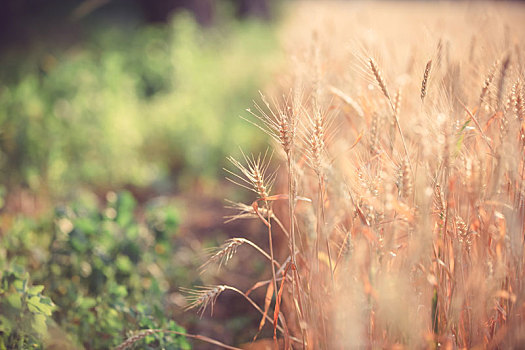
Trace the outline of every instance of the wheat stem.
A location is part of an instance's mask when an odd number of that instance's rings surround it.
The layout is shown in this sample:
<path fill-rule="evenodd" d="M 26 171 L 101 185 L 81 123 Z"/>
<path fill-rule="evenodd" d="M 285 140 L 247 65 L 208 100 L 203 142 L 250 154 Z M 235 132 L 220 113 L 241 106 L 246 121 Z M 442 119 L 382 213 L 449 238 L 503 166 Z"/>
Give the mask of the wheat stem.
<path fill-rule="evenodd" d="M 171 330 L 159 329 L 149 329 L 140 331 L 127 339 L 121 344 L 114 348 L 114 350 L 124 350 L 131 346 L 142 339 L 149 335 L 160 333 L 166 333 L 178 335 L 197 340 L 221 347 L 225 349 L 234 350 L 242 350 L 242 349 L 232 346 L 223 343 L 214 339 L 205 336 L 199 335 L 195 335 Z"/>

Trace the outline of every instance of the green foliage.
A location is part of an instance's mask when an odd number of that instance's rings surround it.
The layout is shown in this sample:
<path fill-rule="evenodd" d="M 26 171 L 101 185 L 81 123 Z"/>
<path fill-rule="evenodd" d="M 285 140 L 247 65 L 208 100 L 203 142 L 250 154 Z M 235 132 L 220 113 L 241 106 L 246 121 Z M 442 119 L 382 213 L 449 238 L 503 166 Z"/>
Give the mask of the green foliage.
<path fill-rule="evenodd" d="M 31 286 L 29 282 L 29 275 L 25 273 L 19 268 L 13 268 L 2 272 L 0 283 L 0 349 L 13 349 L 40 348 L 42 339 L 47 333 L 47 324 L 55 307 L 50 298 L 43 295 L 44 285 L 35 285 Z"/>
<path fill-rule="evenodd" d="M 51 219 L 41 219 L 37 221 L 25 219 L 16 220 L 0 243 L 6 248 L 3 254 L 13 263 L 25 266 L 31 274 L 32 279 L 45 285 L 47 294 L 58 305 L 52 316 L 55 324 L 75 342 L 88 349 L 105 349 L 118 345 L 133 331 L 150 328 L 175 330 L 181 332 L 185 331 L 168 318 L 164 305 L 164 299 L 169 287 L 164 269 L 169 263 L 170 254 L 174 251 L 173 241 L 179 221 L 177 211 L 168 203 L 156 202 L 146 206 L 143 222 L 135 219 L 136 201 L 128 191 L 117 194 L 110 192 L 103 207 L 99 208 L 97 198 L 88 196 L 70 205 L 58 207 Z M 156 349 L 188 349 L 189 345 L 183 337 L 160 333 L 145 338 L 138 343 L 141 348 Z"/>
<path fill-rule="evenodd" d="M 0 183 L 9 183 L 9 188 L 21 184 L 37 190 L 44 186 L 55 194 L 65 193 L 80 182 L 86 185 L 106 186 L 126 183 L 144 186 L 173 174 L 183 178 L 215 174 L 224 155 L 236 147 L 230 140 L 253 144 L 253 139 L 259 139 L 253 129 L 238 119 L 238 115 L 256 94 L 257 88 L 271 68 L 268 64 L 275 39 L 268 26 L 260 23 L 246 22 L 222 23 L 212 29 L 201 29 L 189 15 L 178 15 L 170 25 L 123 29 L 103 27 L 92 33 L 86 41 L 67 49 L 32 50 L 26 58 L 6 55 L 1 61 L 0 78 Z"/>

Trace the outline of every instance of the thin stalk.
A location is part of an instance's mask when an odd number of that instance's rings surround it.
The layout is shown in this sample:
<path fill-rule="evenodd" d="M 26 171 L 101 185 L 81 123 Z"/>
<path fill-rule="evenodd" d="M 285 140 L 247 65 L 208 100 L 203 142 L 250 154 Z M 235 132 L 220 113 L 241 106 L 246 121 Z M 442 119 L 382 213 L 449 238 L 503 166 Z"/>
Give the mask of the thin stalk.
<path fill-rule="evenodd" d="M 214 339 L 205 336 L 189 334 L 181 332 L 171 330 L 159 329 L 147 329 L 149 330 L 144 330 L 132 336 L 116 347 L 114 350 L 122 350 L 126 349 L 147 336 L 158 333 L 163 333 L 174 334 L 201 341 L 221 347 L 225 349 L 234 350 L 240 350 L 242 349 L 232 346 L 228 345 Z"/>
<path fill-rule="evenodd" d="M 324 206 L 325 196 L 324 197 L 325 187 L 324 178 L 321 173 L 318 178 L 319 182 L 318 184 L 319 188 L 319 200 L 318 223 L 318 234 L 322 236 L 322 233 L 325 221 L 325 210 Z M 333 266 L 328 236 L 326 233 L 324 236 L 325 240 L 328 258 L 332 284 L 332 287 L 334 287 L 334 283 Z"/>
<path fill-rule="evenodd" d="M 319 272 L 319 260 L 320 246 L 319 248 L 320 242 L 321 232 L 322 228 L 320 215 L 321 209 L 321 205 L 322 207 L 321 201 L 323 198 L 320 190 L 319 189 L 318 194 L 317 203 L 318 201 L 316 217 L 317 216 L 316 230 L 315 247 L 314 246 L 315 252 L 315 269 L 318 274 Z"/>
<path fill-rule="evenodd" d="M 300 281 L 296 261 L 295 223 L 295 198 L 294 177 L 292 160 L 294 156 L 291 149 L 287 156 L 288 178 L 288 190 L 289 196 L 288 200 L 289 218 L 289 231 L 290 255 L 293 268 L 292 279 L 292 299 L 295 305 L 296 293 L 297 294 L 300 310 L 304 310 L 304 305 L 303 307 L 299 287 L 296 291 L 295 281 L 300 286 Z M 296 316 L 300 323 L 304 323 L 303 314 L 295 307 Z M 300 325 L 302 336 L 303 348 L 306 348 L 306 336 L 304 332 L 304 328 Z"/>
<path fill-rule="evenodd" d="M 274 213 L 272 216 L 272 219 L 276 222 L 288 239 L 290 239 L 290 235 L 288 231 L 281 221 L 278 218 Z"/>
<path fill-rule="evenodd" d="M 324 201 L 325 200 L 324 193 L 324 182 L 322 173 L 318 171 L 318 202 L 317 215 L 316 238 L 315 242 L 316 256 L 316 271 L 319 275 L 319 264 L 320 242 L 323 236 L 323 229 L 325 220 Z M 324 339 L 327 339 L 327 332 L 324 318 L 325 312 L 324 308 L 324 304 L 320 302 L 322 298 L 321 294 L 317 294 L 321 290 L 318 288 L 316 288 L 315 298 L 318 310 L 321 317 L 321 327 L 323 334 Z M 329 256 L 329 265 L 331 276 L 332 288 L 334 288 L 334 283 L 333 274 L 332 263 L 330 255 L 329 250 L 326 251 Z M 327 247 L 328 249 L 328 241 L 326 237 Z"/>
<path fill-rule="evenodd" d="M 389 103 L 392 109 L 393 110 L 395 123 L 399 132 L 403 147 L 413 176 L 415 175 L 411 160 L 410 159 L 404 135 L 400 125 L 396 111 L 394 106 L 389 97 L 388 99 Z"/>
<path fill-rule="evenodd" d="M 273 265 L 277 266 L 277 268 L 280 268 L 282 266 L 277 261 L 273 259 L 273 254 L 269 255 L 262 249 L 252 242 L 248 240 L 245 240 L 245 243 L 251 246 L 259 252 L 269 260 L 273 262 Z M 273 253 L 272 250 L 271 253 Z"/>
<path fill-rule="evenodd" d="M 492 154 L 494 154 L 494 150 L 488 138 L 483 131 L 483 130 L 479 122 L 476 117 L 477 113 L 478 115 L 479 107 L 478 109 L 474 115 L 461 100 L 457 99 L 467 113 L 478 129 L 482 138 L 486 143 L 490 150 L 491 150 Z"/>
<path fill-rule="evenodd" d="M 288 190 L 289 196 L 288 200 L 289 206 L 289 225 L 290 247 L 290 252 L 291 260 L 294 266 L 297 266 L 296 261 L 296 250 L 294 220 L 295 194 L 294 191 L 293 175 L 292 156 L 290 153 L 287 160 L 288 170 Z"/>
<path fill-rule="evenodd" d="M 271 222 L 271 211 L 269 205 L 267 201 L 265 201 L 265 205 L 267 210 L 268 216 L 268 224 L 267 226 L 268 230 L 268 234 L 270 253 L 271 261 L 274 261 L 273 241 L 272 237 Z M 272 278 L 274 286 L 274 293 L 277 300 L 277 290 L 278 292 L 276 277 L 275 268 L 274 264 L 271 264 L 272 270 Z"/>
<path fill-rule="evenodd" d="M 301 295 L 300 287 L 301 283 L 300 278 L 297 269 L 295 265 L 293 268 L 293 278 L 292 283 L 297 284 L 297 292 L 298 304 L 294 305 L 295 307 L 296 313 L 300 322 L 300 327 L 302 335 L 302 341 L 303 349 L 307 349 L 307 344 L 306 339 L 308 339 L 307 331 L 303 325 L 305 324 L 304 313 L 304 307 Z"/>
<path fill-rule="evenodd" d="M 273 323 L 273 319 L 269 316 L 267 314 L 265 315 L 264 311 L 249 297 L 244 293 L 238 289 L 234 287 L 230 286 L 225 286 L 225 289 L 227 289 L 235 292 L 239 294 L 245 298 L 254 308 L 270 322 Z M 277 325 L 277 329 L 283 334 L 285 334 L 285 332 L 283 328 L 279 325 Z M 298 339 L 294 337 L 290 336 L 290 340 L 291 339 L 295 342 L 301 343 L 299 342 L 302 342 Z"/>
<path fill-rule="evenodd" d="M 225 286 L 225 288 L 235 292 L 239 294 L 245 298 L 261 315 L 265 315 L 263 310 L 249 297 L 244 293 L 238 289 L 234 287 L 230 286 Z M 273 323 L 273 320 L 267 315 L 266 314 L 266 319 L 271 322 Z M 282 327 L 281 329 L 279 325 L 277 328 L 282 332 L 283 332 Z"/>

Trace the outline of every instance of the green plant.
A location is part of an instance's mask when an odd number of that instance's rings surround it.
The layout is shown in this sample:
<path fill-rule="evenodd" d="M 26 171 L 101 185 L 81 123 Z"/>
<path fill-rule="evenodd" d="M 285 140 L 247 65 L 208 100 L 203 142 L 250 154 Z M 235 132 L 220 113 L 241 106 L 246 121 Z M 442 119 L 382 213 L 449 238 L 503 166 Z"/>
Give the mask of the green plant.
<path fill-rule="evenodd" d="M 47 325 L 50 320 L 55 307 L 51 299 L 43 294 L 44 285 L 31 285 L 29 279 L 29 273 L 23 273 L 21 268 L 13 267 L 15 268 L 3 270 L 0 282 L 0 349 L 13 349 L 42 348 L 43 340 L 47 335 Z"/>

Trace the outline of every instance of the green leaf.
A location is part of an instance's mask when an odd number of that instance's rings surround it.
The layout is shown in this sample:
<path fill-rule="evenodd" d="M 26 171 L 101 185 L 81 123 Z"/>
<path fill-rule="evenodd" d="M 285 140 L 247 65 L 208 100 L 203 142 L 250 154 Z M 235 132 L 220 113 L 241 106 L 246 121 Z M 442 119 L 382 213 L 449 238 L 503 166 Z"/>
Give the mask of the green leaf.
<path fill-rule="evenodd" d="M 30 311 L 37 314 L 41 313 L 47 316 L 52 316 L 53 306 L 48 304 L 48 302 L 46 298 L 42 298 L 38 296 L 34 296 L 28 299 L 28 307 Z"/>
<path fill-rule="evenodd" d="M 53 311 L 54 307 L 48 305 L 43 303 L 40 303 L 40 309 L 44 315 L 45 314 L 47 316 L 51 316 Z"/>
<path fill-rule="evenodd" d="M 89 297 L 81 297 L 77 302 L 80 308 L 85 309 L 89 309 L 97 305 L 97 301 L 93 298 Z"/>
<path fill-rule="evenodd" d="M 55 306 L 49 297 L 44 296 L 40 296 L 40 302 L 43 304 L 48 305 L 54 308 Z"/>
<path fill-rule="evenodd" d="M 159 337 L 163 335 L 163 333 L 160 333 L 155 335 L 149 335 L 145 337 L 145 342 L 146 344 L 150 344 L 156 340 L 156 336 L 160 336 Z"/>
<path fill-rule="evenodd" d="M 2 332 L 6 334 L 9 334 L 11 331 L 13 326 L 11 321 L 6 317 L 2 315 L 0 315 L 0 332 Z"/>
<path fill-rule="evenodd" d="M 128 256 L 124 255 L 119 255 L 117 258 L 115 263 L 118 269 L 119 270 L 123 272 L 128 273 L 132 271 L 133 267 L 133 265 L 131 261 Z"/>
<path fill-rule="evenodd" d="M 25 288 L 26 285 L 25 280 L 18 279 L 13 282 L 13 286 L 15 287 L 17 291 L 23 292 Z"/>
<path fill-rule="evenodd" d="M 110 288 L 110 293 L 117 297 L 121 297 L 123 298 L 127 296 L 128 294 L 126 287 L 121 285 L 115 285 Z"/>
<path fill-rule="evenodd" d="M 91 218 L 87 217 L 80 217 L 74 221 L 75 228 L 81 231 L 86 234 L 91 234 L 95 233 L 97 229 L 97 225 L 95 221 L 91 220 Z"/>
<path fill-rule="evenodd" d="M 27 303 L 29 311 L 36 314 L 41 313 L 41 311 L 39 307 L 40 302 L 40 298 L 38 296 L 34 296 L 30 298 L 29 299 Z"/>
<path fill-rule="evenodd" d="M 21 295 L 17 294 L 9 294 L 6 299 L 9 305 L 16 309 L 21 309 L 22 307 L 22 302 Z"/>
<path fill-rule="evenodd" d="M 30 288 L 29 287 L 28 294 L 32 295 L 36 295 L 42 292 L 44 288 L 44 286 L 42 285 L 37 285 Z"/>

